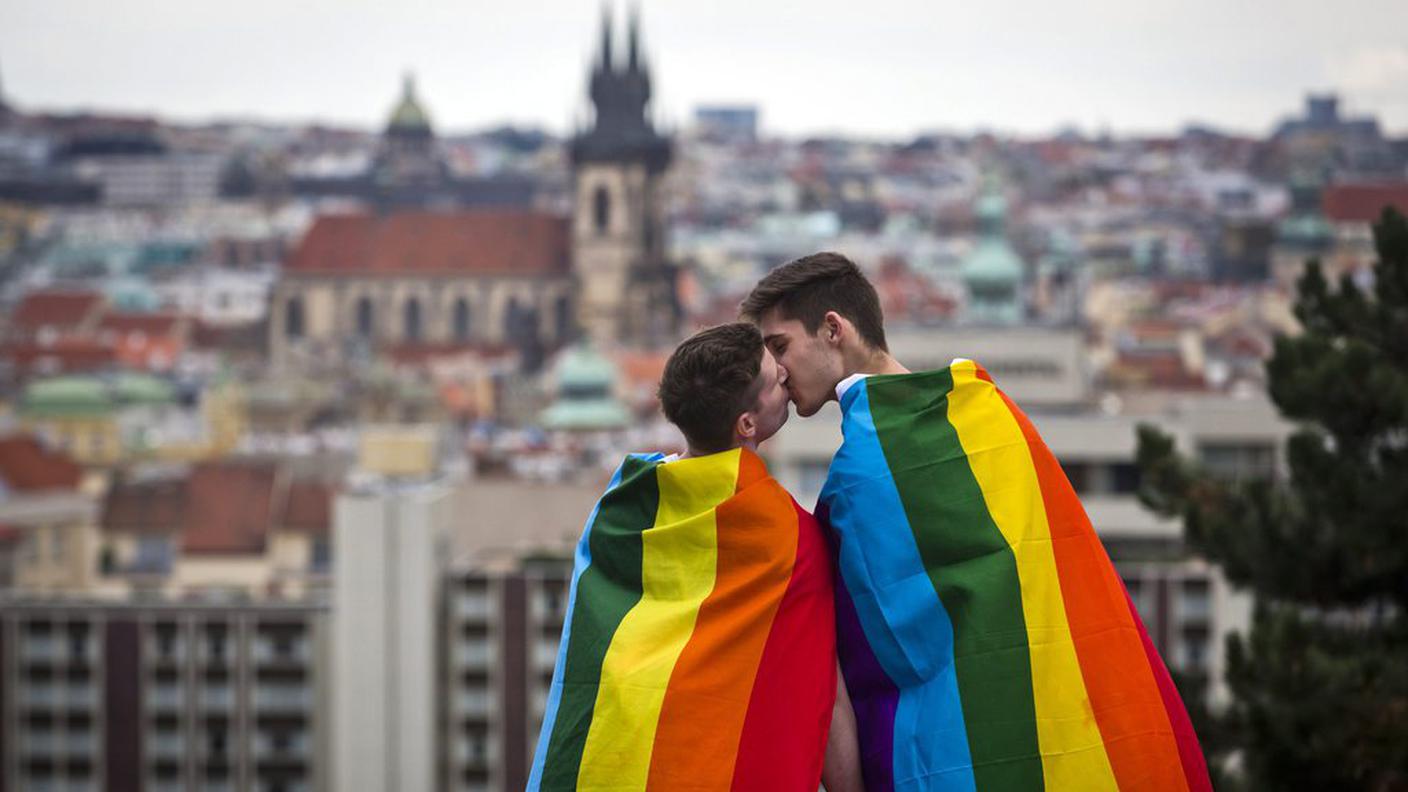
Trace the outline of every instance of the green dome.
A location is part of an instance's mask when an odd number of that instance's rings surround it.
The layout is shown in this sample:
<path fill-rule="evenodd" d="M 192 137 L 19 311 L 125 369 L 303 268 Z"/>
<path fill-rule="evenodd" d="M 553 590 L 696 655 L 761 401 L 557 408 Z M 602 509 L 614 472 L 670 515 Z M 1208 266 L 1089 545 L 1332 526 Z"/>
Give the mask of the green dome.
<path fill-rule="evenodd" d="M 608 359 L 597 352 L 590 344 L 584 342 L 565 351 L 554 368 L 557 384 L 557 396 L 555 402 L 540 415 L 542 423 L 548 429 L 583 430 L 617 429 L 626 426 L 630 421 L 629 411 L 616 400 L 613 392 L 617 374 L 616 366 Z"/>
<path fill-rule="evenodd" d="M 616 369 L 612 362 L 598 353 L 590 345 L 581 344 L 568 349 L 557 365 L 556 374 L 559 391 L 597 387 L 609 389 L 615 382 L 617 375 Z"/>
<path fill-rule="evenodd" d="M 983 226 L 985 231 L 990 223 L 997 224 L 996 232 L 1001 233 L 1006 214 L 1007 206 L 1006 200 L 999 192 L 989 192 L 979 199 L 976 208 L 976 214 Z"/>
<path fill-rule="evenodd" d="M 1012 248 L 1003 240 L 985 240 L 980 242 L 969 256 L 965 258 L 962 267 L 962 278 L 968 282 L 1018 282 L 1022 279 L 1024 267 L 1020 258 Z"/>
<path fill-rule="evenodd" d="M 126 373 L 118 376 L 113 383 L 112 393 L 121 404 L 128 405 L 159 405 L 172 404 L 177 400 L 174 387 L 163 379 L 146 374 Z"/>
<path fill-rule="evenodd" d="M 58 377 L 32 382 L 25 388 L 22 398 L 22 412 L 29 415 L 50 417 L 103 415 L 111 412 L 114 406 L 107 387 L 101 380 L 90 377 Z"/>
<path fill-rule="evenodd" d="M 402 96 L 392 113 L 388 125 L 388 129 L 399 131 L 421 131 L 430 132 L 431 126 L 428 115 L 420 103 L 416 95 L 413 75 L 407 74 L 404 79 Z"/>
<path fill-rule="evenodd" d="M 1005 233 L 1005 223 L 1007 203 L 1002 194 L 991 189 L 978 200 L 975 211 L 979 221 L 980 239 L 972 252 L 964 259 L 961 270 L 962 278 L 968 282 L 995 283 L 1020 283 L 1024 274 L 1024 266 L 1021 259 L 1008 243 Z"/>
<path fill-rule="evenodd" d="M 622 428 L 629 423 L 630 417 L 624 407 L 612 400 L 596 399 L 577 401 L 564 401 L 553 405 L 543 412 L 541 418 L 543 425 L 550 429 L 566 429 L 581 430 Z"/>

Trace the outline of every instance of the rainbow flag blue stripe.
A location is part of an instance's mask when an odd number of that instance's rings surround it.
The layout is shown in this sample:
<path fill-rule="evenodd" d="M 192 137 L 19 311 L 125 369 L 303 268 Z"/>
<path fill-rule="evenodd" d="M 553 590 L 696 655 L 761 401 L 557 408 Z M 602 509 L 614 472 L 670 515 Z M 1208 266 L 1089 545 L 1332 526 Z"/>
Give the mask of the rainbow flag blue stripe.
<path fill-rule="evenodd" d="M 843 442 L 833 461 L 817 512 L 835 531 L 838 561 L 838 652 L 857 716 L 867 790 L 1211 790 L 1204 761 L 1181 699 L 1085 513 L 1057 461 L 1027 418 L 974 362 L 957 360 L 951 367 L 931 372 L 867 377 L 842 394 Z"/>

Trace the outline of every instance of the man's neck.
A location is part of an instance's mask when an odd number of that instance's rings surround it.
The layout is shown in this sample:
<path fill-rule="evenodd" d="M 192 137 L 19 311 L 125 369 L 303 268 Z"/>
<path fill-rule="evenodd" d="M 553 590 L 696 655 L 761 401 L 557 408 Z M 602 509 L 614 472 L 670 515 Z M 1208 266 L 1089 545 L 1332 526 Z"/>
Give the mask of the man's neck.
<path fill-rule="evenodd" d="M 689 445 L 685 452 L 678 457 L 678 459 L 684 459 L 705 456 L 722 452 L 714 451 L 701 451 L 696 449 Z M 757 443 L 750 439 L 737 442 L 726 451 L 741 447 L 756 452 L 757 448 Z"/>
<path fill-rule="evenodd" d="M 878 350 L 874 351 L 867 350 L 856 355 L 854 360 L 845 361 L 848 374 L 903 374 L 910 373 L 908 369 L 901 364 L 887 352 Z"/>

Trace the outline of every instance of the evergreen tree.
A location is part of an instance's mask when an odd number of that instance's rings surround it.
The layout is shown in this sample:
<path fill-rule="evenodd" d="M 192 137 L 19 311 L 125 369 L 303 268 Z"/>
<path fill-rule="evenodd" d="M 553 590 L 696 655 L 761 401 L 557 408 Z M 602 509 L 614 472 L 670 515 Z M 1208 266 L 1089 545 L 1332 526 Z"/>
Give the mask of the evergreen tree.
<path fill-rule="evenodd" d="M 1258 790 L 1408 790 L 1408 219 L 1387 208 L 1373 230 L 1378 254 L 1372 287 L 1358 286 L 1347 276 L 1333 289 L 1313 260 L 1299 282 L 1294 312 L 1304 332 L 1277 340 L 1267 367 L 1269 395 L 1285 418 L 1298 426 L 1287 445 L 1286 476 L 1278 481 L 1230 481 L 1214 477 L 1177 454 L 1172 439 L 1151 427 L 1141 426 L 1138 456 L 1144 474 L 1141 499 L 1157 513 L 1182 518 L 1188 543 L 1220 567 L 1230 582 L 1249 588 L 1257 600 L 1249 636 L 1229 639 L 1227 681 L 1234 700 L 1218 726 L 1203 736 L 1209 754 L 1239 750 L 1246 786 Z"/>

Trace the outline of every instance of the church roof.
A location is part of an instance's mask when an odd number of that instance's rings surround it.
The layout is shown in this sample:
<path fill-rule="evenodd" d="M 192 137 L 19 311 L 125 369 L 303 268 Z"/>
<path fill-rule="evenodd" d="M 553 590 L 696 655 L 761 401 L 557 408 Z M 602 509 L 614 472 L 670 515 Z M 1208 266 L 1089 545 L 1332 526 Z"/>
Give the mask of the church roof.
<path fill-rule="evenodd" d="M 325 215 L 316 220 L 288 261 L 284 270 L 295 273 L 344 274 L 408 274 L 413 273 L 531 275 L 566 275 L 569 270 L 570 237 L 567 218 L 545 213 L 522 211 L 413 211 L 381 215 L 360 213 Z"/>

